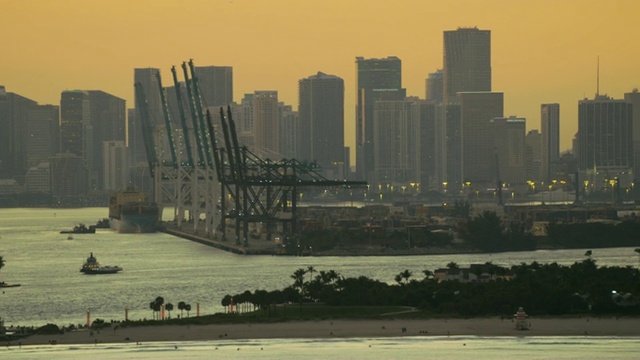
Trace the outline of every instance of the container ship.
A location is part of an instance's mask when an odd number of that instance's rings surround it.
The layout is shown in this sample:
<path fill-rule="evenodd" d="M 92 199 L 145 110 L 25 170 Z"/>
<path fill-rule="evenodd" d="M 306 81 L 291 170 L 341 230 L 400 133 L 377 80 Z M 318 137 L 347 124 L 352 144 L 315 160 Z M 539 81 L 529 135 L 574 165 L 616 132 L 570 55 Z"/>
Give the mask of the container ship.
<path fill-rule="evenodd" d="M 139 192 L 132 188 L 127 188 L 126 190 L 115 193 L 110 196 L 109 203 L 109 220 L 111 228 L 121 233 L 147 233 L 157 231 L 160 214 L 159 206 L 154 202 L 149 202 L 149 194 L 144 192 Z"/>

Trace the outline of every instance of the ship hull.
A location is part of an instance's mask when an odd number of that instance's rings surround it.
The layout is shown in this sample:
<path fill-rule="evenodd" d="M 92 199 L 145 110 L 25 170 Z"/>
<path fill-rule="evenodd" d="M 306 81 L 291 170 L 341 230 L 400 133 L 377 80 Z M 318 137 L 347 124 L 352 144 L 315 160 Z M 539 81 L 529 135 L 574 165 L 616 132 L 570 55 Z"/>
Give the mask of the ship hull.
<path fill-rule="evenodd" d="M 157 231 L 158 221 L 158 216 L 155 214 L 137 214 L 133 215 L 122 215 L 120 219 L 112 218 L 110 220 L 110 227 L 120 233 L 151 233 Z"/>

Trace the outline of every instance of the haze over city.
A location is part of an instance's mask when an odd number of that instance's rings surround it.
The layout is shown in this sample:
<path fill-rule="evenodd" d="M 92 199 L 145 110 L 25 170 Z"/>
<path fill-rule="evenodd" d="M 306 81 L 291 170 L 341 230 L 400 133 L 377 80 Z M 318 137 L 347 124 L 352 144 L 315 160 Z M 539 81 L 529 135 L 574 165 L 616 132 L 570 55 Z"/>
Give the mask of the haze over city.
<path fill-rule="evenodd" d="M 367 58 L 397 56 L 402 60 L 402 80 L 408 96 L 425 97 L 425 81 L 427 74 L 443 67 L 443 31 L 465 26 L 491 30 L 493 90 L 504 92 L 505 115 L 515 115 L 527 118 L 527 130 L 540 128 L 540 103 L 560 102 L 561 151 L 570 149 L 572 138 L 577 130 L 577 102 L 585 97 L 592 98 L 596 91 L 596 72 L 598 56 L 600 60 L 600 92 L 618 99 L 640 84 L 640 50 L 633 42 L 640 34 L 640 25 L 634 19 L 640 8 L 640 3 L 633 1 L 540 1 L 532 2 L 494 1 L 399 2 L 379 1 L 185 1 L 181 2 L 160 0 L 151 2 L 107 1 L 29 1 L 3 0 L 0 16 L 0 30 L 4 35 L 5 50 L 0 58 L 0 82 L 6 89 L 45 104 L 59 104 L 61 91 L 77 89 L 99 89 L 127 100 L 127 107 L 133 107 L 133 68 L 158 67 L 168 79 L 171 66 L 193 58 L 196 65 L 232 66 L 234 70 L 234 100 L 239 101 L 244 94 L 259 90 L 278 90 L 280 101 L 298 107 L 298 80 L 321 71 L 345 79 L 345 143 L 353 149 L 355 125 L 355 56 Z"/>

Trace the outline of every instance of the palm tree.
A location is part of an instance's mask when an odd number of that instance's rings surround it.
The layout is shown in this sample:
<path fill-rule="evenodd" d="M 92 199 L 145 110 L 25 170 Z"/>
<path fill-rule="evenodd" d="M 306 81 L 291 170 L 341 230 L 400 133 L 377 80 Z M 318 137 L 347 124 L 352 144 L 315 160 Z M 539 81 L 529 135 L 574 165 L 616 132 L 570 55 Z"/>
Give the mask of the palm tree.
<path fill-rule="evenodd" d="M 185 310 L 186 303 L 184 301 L 180 301 L 178 304 L 178 308 L 181 312 L 181 317 L 180 315 L 181 319 L 183 315 L 183 310 Z"/>
<path fill-rule="evenodd" d="M 300 268 L 295 271 L 291 276 L 291 278 L 295 280 L 294 281 L 293 287 L 299 289 L 301 294 L 303 289 L 304 281 L 304 276 L 306 273 L 305 269 Z"/>
<path fill-rule="evenodd" d="M 1 269 L 5 266 L 5 262 L 2 256 L 0 256 L 0 269 Z"/>
<path fill-rule="evenodd" d="M 231 304 L 232 298 L 229 294 L 226 294 L 221 300 L 221 305 L 225 308 L 225 312 L 228 312 L 227 307 Z"/>
<path fill-rule="evenodd" d="M 184 308 L 187 312 L 187 317 L 189 317 L 189 311 L 191 310 L 191 306 L 190 304 L 186 304 Z"/>
<path fill-rule="evenodd" d="M 592 250 L 588 250 L 585 252 L 585 256 L 589 258 L 587 259 L 590 260 L 592 259 Z"/>
<path fill-rule="evenodd" d="M 311 265 L 308 266 L 306 271 L 310 274 L 310 278 L 313 279 L 313 275 L 315 271 L 316 272 L 315 268 Z"/>
<path fill-rule="evenodd" d="M 400 274 L 407 284 L 409 282 L 409 278 L 412 276 L 412 273 L 407 269 Z"/>
<path fill-rule="evenodd" d="M 165 305 L 165 309 L 167 310 L 169 314 L 169 318 L 171 318 L 171 314 L 170 316 L 171 311 L 175 308 L 174 307 L 172 303 L 168 303 Z"/>

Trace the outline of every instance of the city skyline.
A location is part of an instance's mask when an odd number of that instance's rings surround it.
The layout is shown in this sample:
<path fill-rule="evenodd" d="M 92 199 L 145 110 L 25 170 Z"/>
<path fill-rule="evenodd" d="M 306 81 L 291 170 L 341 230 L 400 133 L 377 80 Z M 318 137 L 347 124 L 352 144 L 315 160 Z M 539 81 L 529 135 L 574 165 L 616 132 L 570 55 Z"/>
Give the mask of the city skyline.
<path fill-rule="evenodd" d="M 100 90 L 126 100 L 128 109 L 133 107 L 133 68 L 159 67 L 164 78 L 169 79 L 168 68 L 190 59 L 198 66 L 232 66 L 234 74 L 234 99 L 238 103 L 244 94 L 262 90 L 276 90 L 280 100 L 298 107 L 297 81 L 319 71 L 342 77 L 345 82 L 345 141 L 355 157 L 355 57 L 376 58 L 396 56 L 402 60 L 402 83 L 409 96 L 424 97 L 426 76 L 443 67 L 443 33 L 461 27 L 474 27 L 491 31 L 492 89 L 504 93 L 504 115 L 527 118 L 527 130 L 540 129 L 540 104 L 560 103 L 560 151 L 568 150 L 577 129 L 578 101 L 596 94 L 596 65 L 600 57 L 600 92 L 619 100 L 640 83 L 640 52 L 629 40 L 640 36 L 640 26 L 634 22 L 633 15 L 640 5 L 632 1 L 614 1 L 604 7 L 597 1 L 538 1 L 534 6 L 503 1 L 428 3 L 420 1 L 405 1 L 400 8 L 386 1 L 369 1 L 364 8 L 356 2 L 327 1 L 320 5 L 286 1 L 261 2 L 240 0 L 178 3 L 170 1 L 156 1 L 153 7 L 133 2 L 31 1 L 27 2 L 8 0 L 0 17 L 0 31 L 6 34 L 4 55 L 0 60 L 0 83 L 8 90 L 43 104 L 60 104 L 61 93 L 66 90 Z"/>

